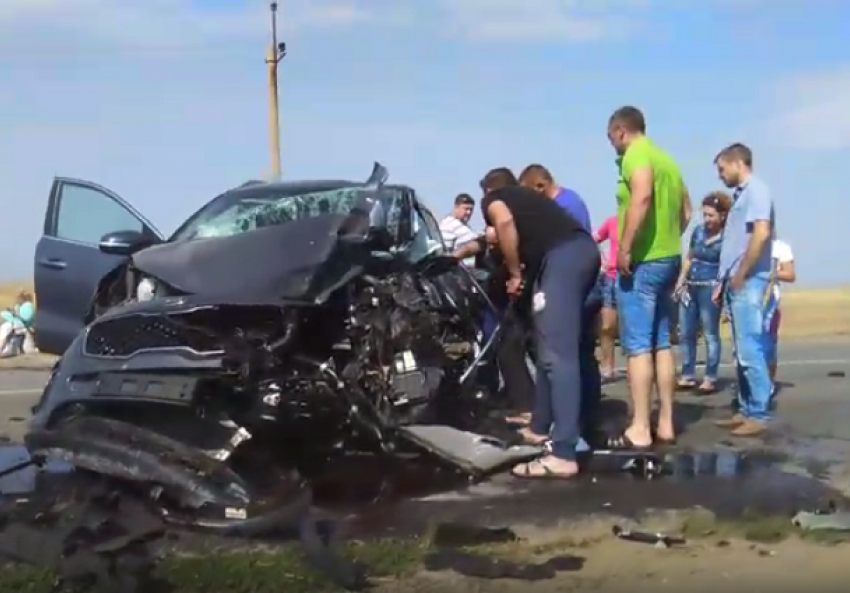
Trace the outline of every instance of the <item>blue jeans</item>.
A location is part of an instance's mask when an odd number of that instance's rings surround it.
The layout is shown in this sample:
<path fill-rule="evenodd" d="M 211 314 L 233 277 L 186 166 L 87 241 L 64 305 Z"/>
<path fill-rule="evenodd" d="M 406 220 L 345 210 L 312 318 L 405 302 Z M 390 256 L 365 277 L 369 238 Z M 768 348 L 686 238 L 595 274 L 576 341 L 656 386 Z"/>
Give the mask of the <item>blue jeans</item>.
<path fill-rule="evenodd" d="M 727 286 L 724 297 L 729 308 L 735 352 L 737 376 L 739 388 L 738 397 L 739 411 L 744 417 L 764 422 L 770 419 L 770 399 L 772 388 L 766 357 L 769 335 L 765 327 L 765 298 L 770 282 L 762 278 L 754 277 L 746 280 L 741 290 L 733 293 Z"/>
<path fill-rule="evenodd" d="M 541 273 L 534 287 L 533 318 L 537 355 L 535 402 L 531 431 L 541 435 L 550 435 L 552 454 L 562 459 L 574 461 L 581 430 L 583 399 L 588 392 L 583 387 L 586 366 L 590 364 L 583 341 L 592 329 L 585 327 L 588 297 L 596 281 L 600 260 L 598 248 L 590 236 L 582 234 L 555 248 L 547 254 Z M 598 373 L 595 357 L 591 363 Z"/>
<path fill-rule="evenodd" d="M 620 337 L 623 350 L 628 358 L 671 348 L 671 328 L 676 316 L 676 305 L 673 299 L 673 292 L 681 266 L 681 260 L 678 256 L 639 263 L 634 266 L 630 276 L 618 275 L 617 290 L 617 301 L 619 316 Z"/>
<path fill-rule="evenodd" d="M 721 344 L 719 332 L 721 307 L 712 301 L 713 285 L 701 285 L 688 287 L 690 299 L 687 305 L 682 305 L 680 315 L 682 331 L 681 349 L 683 354 L 682 371 L 682 379 L 694 379 L 696 375 L 697 341 L 698 328 L 701 322 L 707 348 L 707 357 L 705 373 L 705 379 L 713 382 L 717 380 L 721 354 Z"/>

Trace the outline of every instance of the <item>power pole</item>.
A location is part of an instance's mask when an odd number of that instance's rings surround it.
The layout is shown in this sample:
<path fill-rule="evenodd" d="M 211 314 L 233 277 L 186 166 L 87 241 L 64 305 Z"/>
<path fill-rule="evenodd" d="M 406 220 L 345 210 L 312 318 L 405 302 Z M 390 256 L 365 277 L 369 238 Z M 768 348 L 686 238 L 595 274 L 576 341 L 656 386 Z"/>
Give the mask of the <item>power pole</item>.
<path fill-rule="evenodd" d="M 270 99 L 270 132 L 273 176 L 277 179 L 281 174 L 281 152 L 278 73 L 278 68 L 280 63 L 286 55 L 286 44 L 278 41 L 277 20 L 278 3 L 273 0 L 270 4 L 271 26 L 271 44 L 266 62 L 268 66 Z"/>

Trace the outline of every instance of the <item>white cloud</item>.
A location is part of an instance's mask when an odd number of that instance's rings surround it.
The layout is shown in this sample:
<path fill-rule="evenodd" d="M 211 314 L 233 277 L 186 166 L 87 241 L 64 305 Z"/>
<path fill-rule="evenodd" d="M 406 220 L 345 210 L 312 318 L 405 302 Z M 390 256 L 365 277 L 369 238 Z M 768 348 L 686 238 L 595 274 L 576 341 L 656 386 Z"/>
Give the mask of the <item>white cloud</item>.
<path fill-rule="evenodd" d="M 779 106 L 779 114 L 772 120 L 771 129 L 776 141 L 789 148 L 808 150 L 837 150 L 850 148 L 850 65 L 836 70 L 805 76 L 780 84 L 776 90 Z"/>
<path fill-rule="evenodd" d="M 438 0 L 441 11 L 453 33 L 478 41 L 523 41 L 579 43 L 621 38 L 631 29 L 632 24 L 619 16 L 621 10 L 644 6 L 643 0 L 621 0 L 617 2 L 592 2 L 586 0 Z"/>
<path fill-rule="evenodd" d="M 214 43 L 252 39 L 265 40 L 270 16 L 266 0 L 248 0 L 238 3 L 223 3 L 218 7 L 203 6 L 194 0 L 1 0 L 0 5 L 0 50 L 20 52 L 33 51 L 37 53 L 86 49 L 174 50 L 202 46 Z M 290 0 L 280 5 L 280 22 L 283 31 L 303 28 L 358 25 L 371 20 L 371 13 L 352 0 Z"/>

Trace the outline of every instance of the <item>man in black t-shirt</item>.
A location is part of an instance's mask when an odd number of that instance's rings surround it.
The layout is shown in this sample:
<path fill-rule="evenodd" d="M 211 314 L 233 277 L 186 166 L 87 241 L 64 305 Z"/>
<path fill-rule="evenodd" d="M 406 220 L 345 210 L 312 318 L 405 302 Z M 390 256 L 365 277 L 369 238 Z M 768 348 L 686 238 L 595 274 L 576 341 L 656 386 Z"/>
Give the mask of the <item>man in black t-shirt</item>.
<path fill-rule="evenodd" d="M 490 171 L 480 183 L 484 194 L 481 206 L 486 224 L 494 228 L 507 272 L 506 291 L 511 298 L 518 298 L 526 285 L 531 291 L 531 311 L 538 359 L 534 408 L 531 427 L 522 431 L 526 441 L 537 444 L 550 443 L 551 453 L 540 459 L 514 468 L 513 475 L 522 478 L 569 478 L 577 474 L 576 447 L 580 438 L 581 391 L 580 346 L 584 303 L 595 282 L 600 263 L 599 251 L 594 240 L 583 226 L 558 204 L 539 195 L 533 190 L 520 187 L 510 169 L 501 168 Z"/>

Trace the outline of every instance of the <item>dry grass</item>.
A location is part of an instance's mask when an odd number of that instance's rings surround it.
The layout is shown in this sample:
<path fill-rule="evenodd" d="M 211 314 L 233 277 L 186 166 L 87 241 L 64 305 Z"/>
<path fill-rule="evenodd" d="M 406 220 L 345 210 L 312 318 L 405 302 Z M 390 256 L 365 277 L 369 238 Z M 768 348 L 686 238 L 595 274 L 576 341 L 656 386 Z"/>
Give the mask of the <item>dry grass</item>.
<path fill-rule="evenodd" d="M 782 336 L 786 338 L 844 336 L 850 336 L 850 287 L 846 288 L 817 290 L 795 290 L 786 288 L 783 294 L 783 303 Z M 32 285 L 22 282 L 17 283 L 0 284 L 0 309 L 12 306 L 19 291 L 23 289 L 32 290 Z M 725 328 L 724 333 L 729 329 Z"/>

